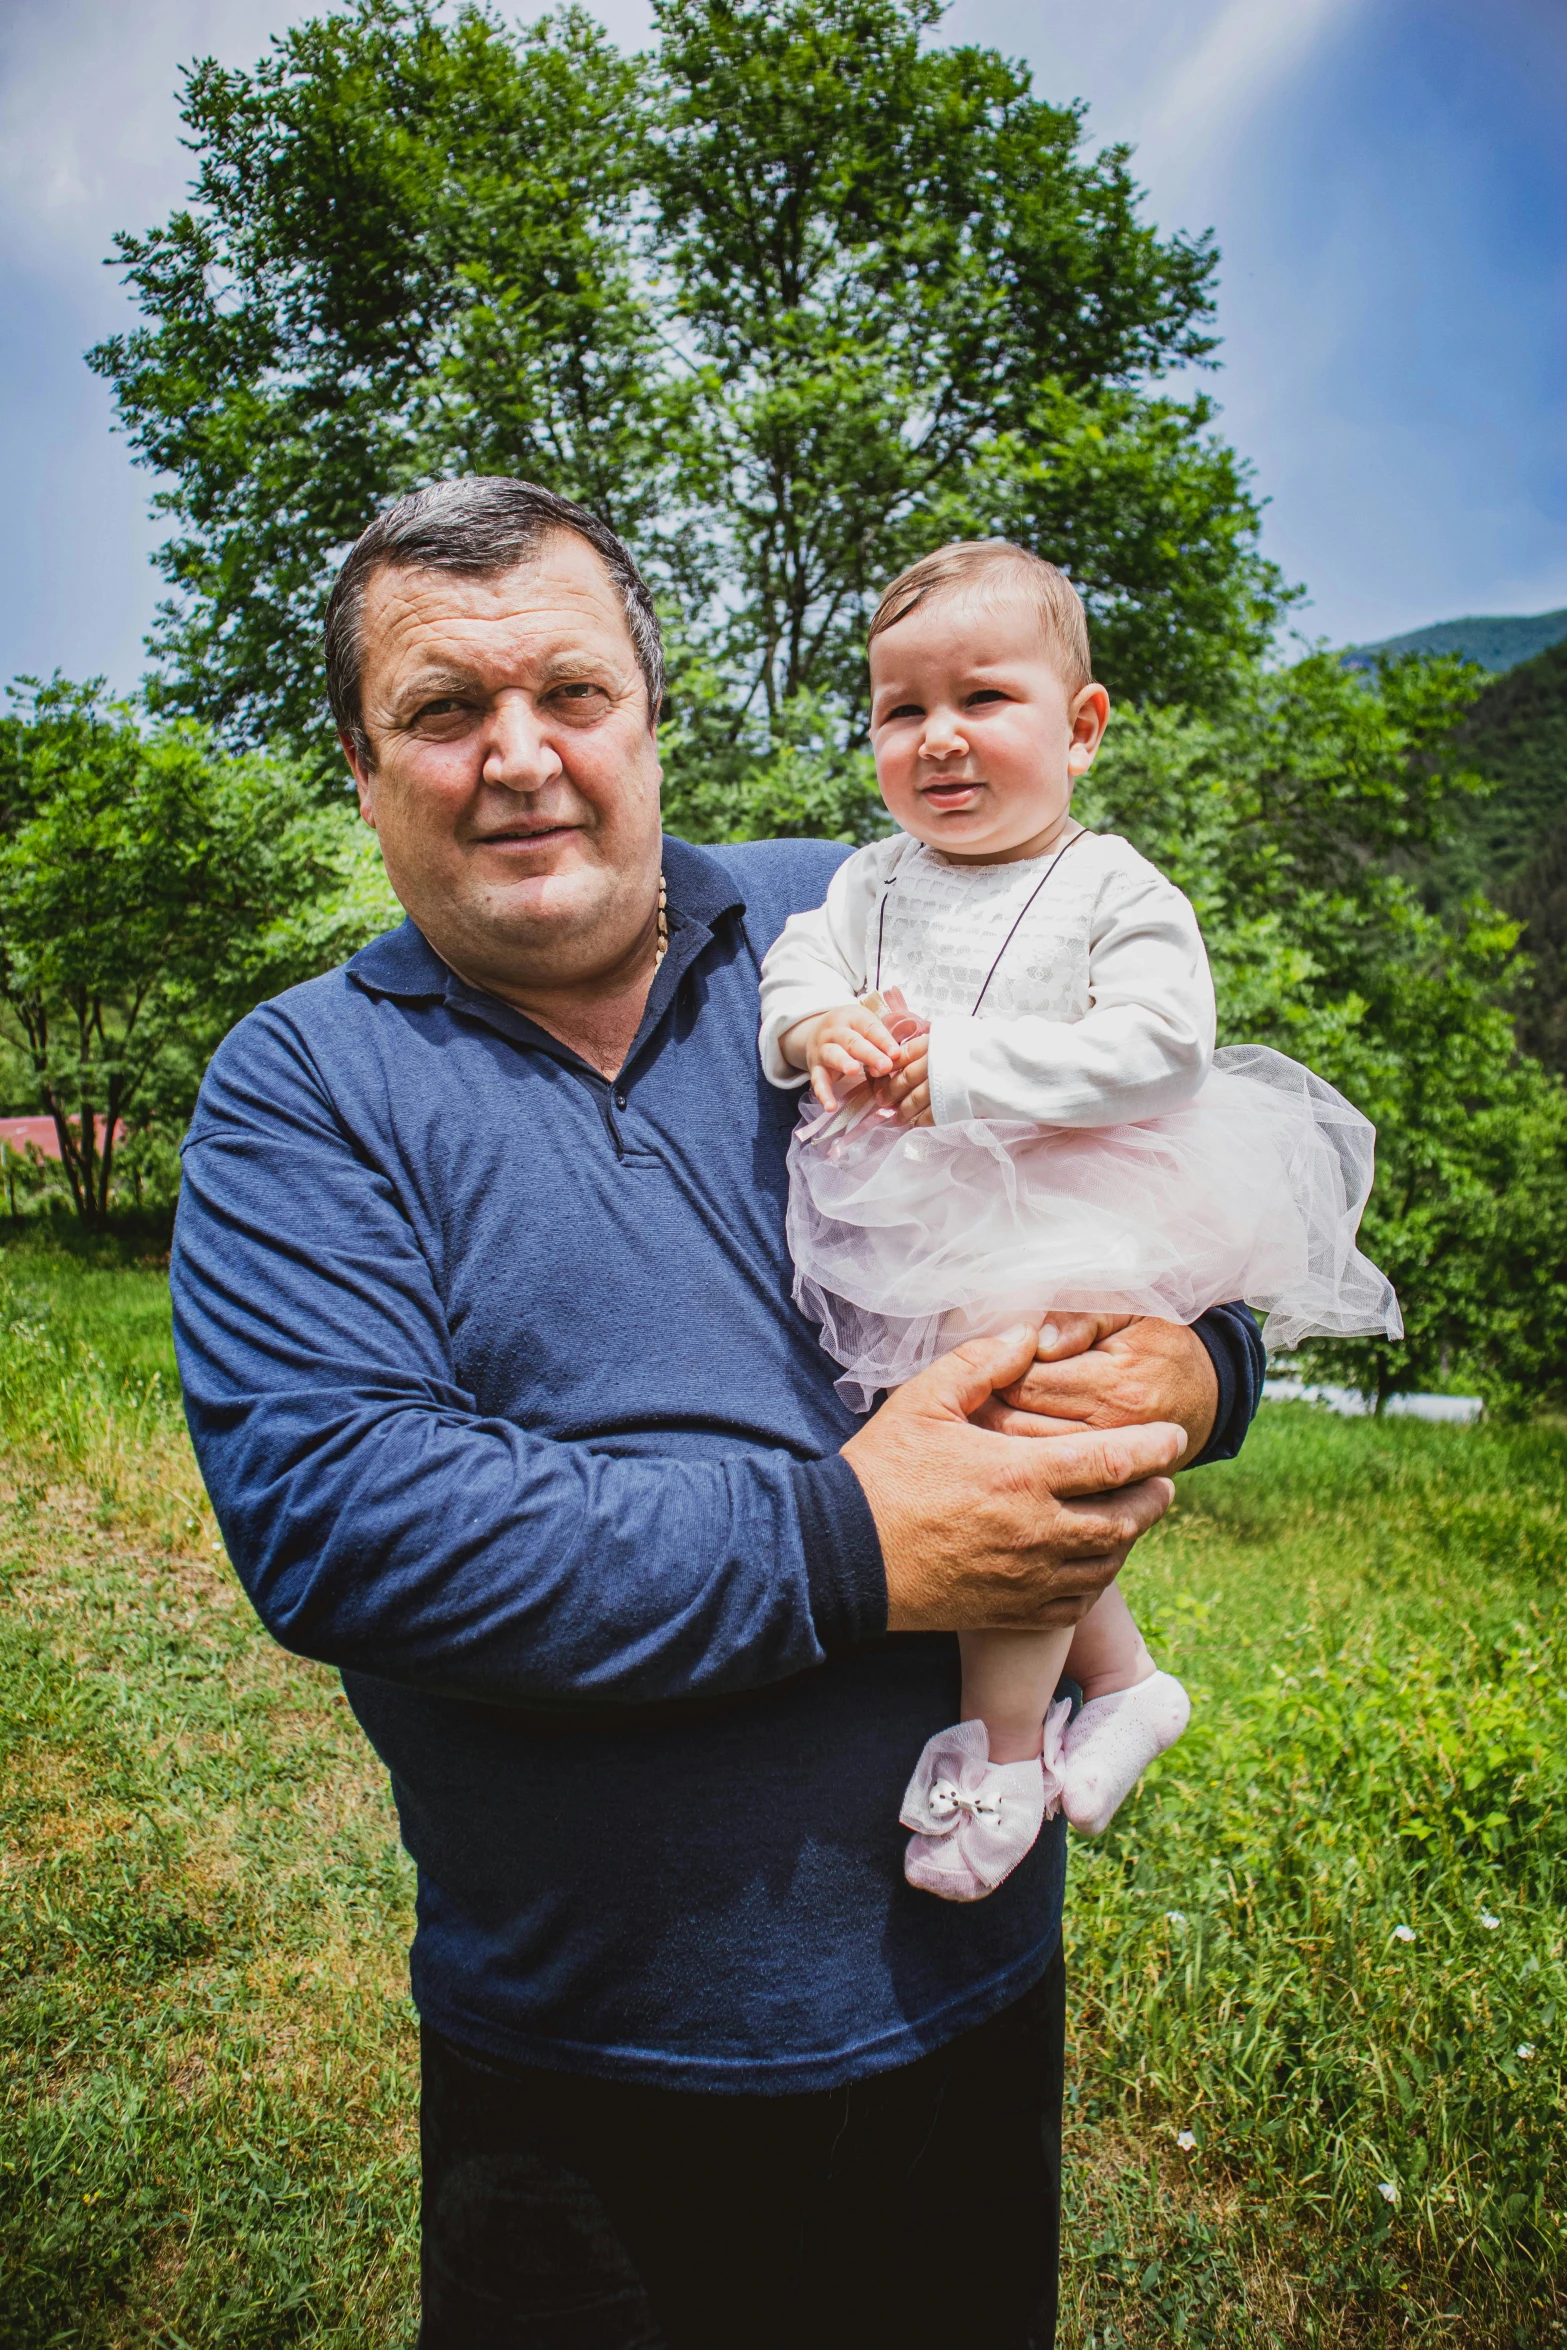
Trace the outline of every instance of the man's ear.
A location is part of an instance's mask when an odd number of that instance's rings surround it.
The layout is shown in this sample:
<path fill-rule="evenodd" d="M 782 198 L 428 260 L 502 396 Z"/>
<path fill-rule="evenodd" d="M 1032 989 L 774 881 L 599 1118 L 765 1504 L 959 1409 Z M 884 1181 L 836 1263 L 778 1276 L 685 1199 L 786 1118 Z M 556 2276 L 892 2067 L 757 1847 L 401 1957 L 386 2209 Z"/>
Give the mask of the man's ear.
<path fill-rule="evenodd" d="M 374 809 L 374 771 L 366 763 L 350 735 L 340 730 L 338 738 L 356 787 L 361 818 L 374 829 L 376 825 Z"/>

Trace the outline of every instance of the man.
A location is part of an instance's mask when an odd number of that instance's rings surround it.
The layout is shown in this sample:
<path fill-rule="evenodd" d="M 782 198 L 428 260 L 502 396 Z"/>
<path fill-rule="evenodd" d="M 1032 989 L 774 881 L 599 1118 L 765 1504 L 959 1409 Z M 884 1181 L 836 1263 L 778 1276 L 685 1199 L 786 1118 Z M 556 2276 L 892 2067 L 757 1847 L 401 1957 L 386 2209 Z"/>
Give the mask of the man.
<path fill-rule="evenodd" d="M 415 494 L 370 526 L 342 568 L 328 617 L 329 689 L 362 803 L 409 921 L 337 971 L 252 1014 L 215 1057 L 188 1139 L 173 1279 L 190 1427 L 231 1555 L 265 1621 L 286 1645 L 334 1664 L 390 1776 L 420 1885 L 412 1985 L 423 2023 L 424 2350 L 852 2343 L 1035 2345 L 1052 2339 L 1062 2037 L 1060 1829 L 977 1911 L 937 1903 L 903 1883 L 898 1803 L 911 1758 L 957 1698 L 956 1628 L 1075 1620 L 1166 1506 L 1174 1461 L 1232 1453 L 1256 1404 L 1261 1354 L 1248 1316 L 1227 1308 L 1201 1326 L 1062 1331 L 1038 1362 L 1033 1329 L 960 1349 L 859 1423 L 836 1400 L 830 1363 L 789 1301 L 783 1166 L 793 1103 L 764 1084 L 755 1048 L 758 961 L 789 912 L 819 899 L 840 849 L 804 842 L 701 851 L 660 835 L 655 730 L 663 683 L 653 606 L 624 549 L 592 516 L 527 484 L 470 479 Z"/>

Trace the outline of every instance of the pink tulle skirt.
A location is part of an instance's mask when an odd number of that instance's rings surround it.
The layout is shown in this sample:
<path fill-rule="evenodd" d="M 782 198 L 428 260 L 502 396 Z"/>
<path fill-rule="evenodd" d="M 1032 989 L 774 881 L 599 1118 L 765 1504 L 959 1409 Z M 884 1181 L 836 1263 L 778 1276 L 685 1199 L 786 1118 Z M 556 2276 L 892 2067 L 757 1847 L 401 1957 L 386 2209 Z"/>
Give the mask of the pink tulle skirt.
<path fill-rule="evenodd" d="M 1220 1050 L 1201 1092 L 1181 1109 L 1143 1123 L 1081 1129 L 983 1121 L 910 1129 L 869 1121 L 836 1138 L 805 1139 L 806 1116 L 791 1141 L 788 1236 L 796 1270 L 794 1299 L 818 1323 L 826 1350 L 844 1367 L 838 1391 L 863 1411 L 879 1390 L 899 1385 L 963 1338 L 1057 1311 L 1105 1311 L 1191 1322 L 1214 1304 L 1241 1299 L 1265 1313 L 1264 1338 L 1271 1349 L 1289 1348 L 1308 1336 L 1401 1335 L 1402 1323 L 1392 1285 L 1355 1245 L 1374 1171 L 1374 1127 L 1316 1074 L 1267 1047 L 1244 1046 Z"/>

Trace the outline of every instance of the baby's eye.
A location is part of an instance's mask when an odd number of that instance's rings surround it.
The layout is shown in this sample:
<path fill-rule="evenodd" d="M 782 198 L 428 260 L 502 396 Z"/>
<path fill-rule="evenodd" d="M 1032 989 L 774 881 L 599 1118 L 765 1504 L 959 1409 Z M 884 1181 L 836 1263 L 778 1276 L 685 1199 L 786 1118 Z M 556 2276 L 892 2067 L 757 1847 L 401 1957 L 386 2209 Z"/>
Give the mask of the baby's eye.
<path fill-rule="evenodd" d="M 925 714 L 921 705 L 908 703 L 898 706 L 884 714 L 883 724 L 899 719 L 920 718 Z"/>
<path fill-rule="evenodd" d="M 974 707 L 982 704 L 1006 701 L 1009 697 L 998 689 L 982 689 L 966 697 L 966 707 Z"/>

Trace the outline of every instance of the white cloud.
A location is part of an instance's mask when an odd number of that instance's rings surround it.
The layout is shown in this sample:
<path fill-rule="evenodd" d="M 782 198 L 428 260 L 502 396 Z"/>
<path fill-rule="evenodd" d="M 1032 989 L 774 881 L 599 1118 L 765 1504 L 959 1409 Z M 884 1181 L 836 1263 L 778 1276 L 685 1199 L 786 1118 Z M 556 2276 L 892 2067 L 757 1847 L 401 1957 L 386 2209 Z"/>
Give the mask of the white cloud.
<path fill-rule="evenodd" d="M 1176 71 L 1150 118 L 1146 135 L 1149 145 L 1168 151 L 1190 141 L 1194 133 L 1211 135 L 1225 122 L 1260 105 L 1286 76 L 1298 71 L 1327 34 L 1358 11 L 1364 0 L 1226 0 Z"/>
<path fill-rule="evenodd" d="M 86 273 L 101 259 L 114 228 L 147 226 L 179 199 L 188 178 L 191 160 L 179 145 L 178 88 L 180 66 L 205 53 L 233 64 L 254 62 L 272 35 L 308 11 L 292 0 L 136 0 L 133 6 L 105 7 L 100 0 L 9 0 L 0 37 L 0 220 L 12 265 Z"/>

